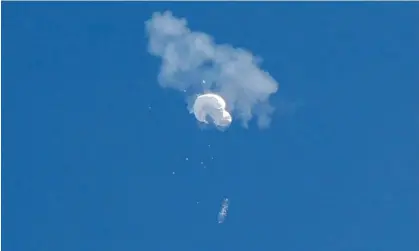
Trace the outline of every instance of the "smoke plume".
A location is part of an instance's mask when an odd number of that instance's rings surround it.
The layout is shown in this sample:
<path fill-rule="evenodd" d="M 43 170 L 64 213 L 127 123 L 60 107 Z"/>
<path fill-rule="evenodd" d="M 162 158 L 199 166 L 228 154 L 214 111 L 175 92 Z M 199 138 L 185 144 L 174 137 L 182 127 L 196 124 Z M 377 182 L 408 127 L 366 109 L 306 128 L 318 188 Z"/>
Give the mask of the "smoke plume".
<path fill-rule="evenodd" d="M 156 13 L 145 23 L 149 42 L 148 51 L 153 55 L 161 58 L 162 62 L 158 79 L 160 86 L 173 88 L 194 94 L 213 93 L 223 97 L 226 103 L 226 110 L 232 115 L 235 120 L 240 120 L 245 127 L 255 115 L 260 127 L 267 127 L 270 122 L 270 117 L 274 109 L 269 104 L 269 97 L 278 90 L 278 83 L 266 72 L 259 67 L 260 59 L 253 56 L 251 52 L 240 48 L 235 48 L 231 45 L 217 44 L 211 36 L 205 33 L 197 31 L 192 31 L 188 28 L 186 19 L 174 17 L 171 12 Z"/>

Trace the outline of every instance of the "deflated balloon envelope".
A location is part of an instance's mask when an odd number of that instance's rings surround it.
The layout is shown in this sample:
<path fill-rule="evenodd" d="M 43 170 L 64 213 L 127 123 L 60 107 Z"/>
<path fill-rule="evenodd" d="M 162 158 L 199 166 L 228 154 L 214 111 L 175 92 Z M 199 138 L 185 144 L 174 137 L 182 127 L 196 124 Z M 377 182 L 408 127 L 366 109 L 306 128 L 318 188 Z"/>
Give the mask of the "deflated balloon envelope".
<path fill-rule="evenodd" d="M 209 123 L 208 116 L 214 124 L 218 126 L 225 127 L 229 126 L 232 122 L 232 118 L 230 114 L 226 109 L 226 104 L 223 98 L 216 94 L 212 93 L 203 94 L 198 96 L 195 101 L 193 107 L 193 111 L 195 116 L 198 121 L 208 124 Z"/>

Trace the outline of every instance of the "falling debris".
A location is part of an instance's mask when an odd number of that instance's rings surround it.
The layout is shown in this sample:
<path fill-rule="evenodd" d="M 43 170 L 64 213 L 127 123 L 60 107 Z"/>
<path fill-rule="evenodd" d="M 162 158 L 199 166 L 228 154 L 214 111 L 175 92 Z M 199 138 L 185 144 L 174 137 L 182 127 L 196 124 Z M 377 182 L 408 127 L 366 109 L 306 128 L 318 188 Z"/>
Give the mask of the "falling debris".
<path fill-rule="evenodd" d="M 175 173 L 176 172 L 172 172 L 173 176 Z"/>
<path fill-rule="evenodd" d="M 229 203 L 229 199 L 228 198 L 224 198 L 222 203 L 220 212 L 218 214 L 218 223 L 220 224 L 224 222 L 228 212 Z"/>
<path fill-rule="evenodd" d="M 204 168 L 206 168 L 206 166 L 202 160 L 200 163 L 203 167 Z"/>
<path fill-rule="evenodd" d="M 190 159 L 187 157 L 184 159 L 187 161 Z"/>

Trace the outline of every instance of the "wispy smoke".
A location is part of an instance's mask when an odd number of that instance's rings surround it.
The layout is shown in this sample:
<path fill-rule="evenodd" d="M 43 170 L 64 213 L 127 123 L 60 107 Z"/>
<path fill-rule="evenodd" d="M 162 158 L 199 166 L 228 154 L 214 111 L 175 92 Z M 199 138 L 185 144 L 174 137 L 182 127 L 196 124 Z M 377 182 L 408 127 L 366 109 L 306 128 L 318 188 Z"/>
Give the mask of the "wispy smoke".
<path fill-rule="evenodd" d="M 269 97 L 277 91 L 278 83 L 266 72 L 259 68 L 258 63 L 261 59 L 255 57 L 248 51 L 228 45 L 217 45 L 211 36 L 202 32 L 191 31 L 187 26 L 187 21 L 182 18 L 177 18 L 170 12 L 160 13 L 156 12 L 146 23 L 146 29 L 149 40 L 149 52 L 153 55 L 162 58 L 162 64 L 158 79 L 161 86 L 174 88 L 183 91 L 191 91 L 195 93 L 212 92 L 217 93 L 223 97 L 227 104 L 227 109 L 232 114 L 234 119 L 239 120 L 246 126 L 253 116 L 257 117 L 259 127 L 267 127 L 270 122 L 270 116 L 274 109 L 269 104 Z"/>

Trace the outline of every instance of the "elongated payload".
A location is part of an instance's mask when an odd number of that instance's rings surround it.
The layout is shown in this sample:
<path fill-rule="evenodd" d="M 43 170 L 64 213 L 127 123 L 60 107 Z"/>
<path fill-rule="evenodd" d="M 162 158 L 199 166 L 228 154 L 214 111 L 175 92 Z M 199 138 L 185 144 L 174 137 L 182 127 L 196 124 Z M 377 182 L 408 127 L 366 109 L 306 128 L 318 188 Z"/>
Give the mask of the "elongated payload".
<path fill-rule="evenodd" d="M 232 116 L 230 114 L 226 109 L 226 103 L 222 97 L 216 94 L 212 93 L 205 93 L 207 94 L 198 95 L 194 103 L 193 108 L 193 112 L 197 120 L 203 123 L 208 124 L 211 122 L 220 127 L 227 127 L 231 124 L 232 120 Z"/>
<path fill-rule="evenodd" d="M 218 214 L 218 223 L 220 224 L 224 222 L 226 217 L 227 217 L 228 210 L 229 204 L 229 200 L 228 198 L 224 198 L 222 202 L 221 208 Z"/>

